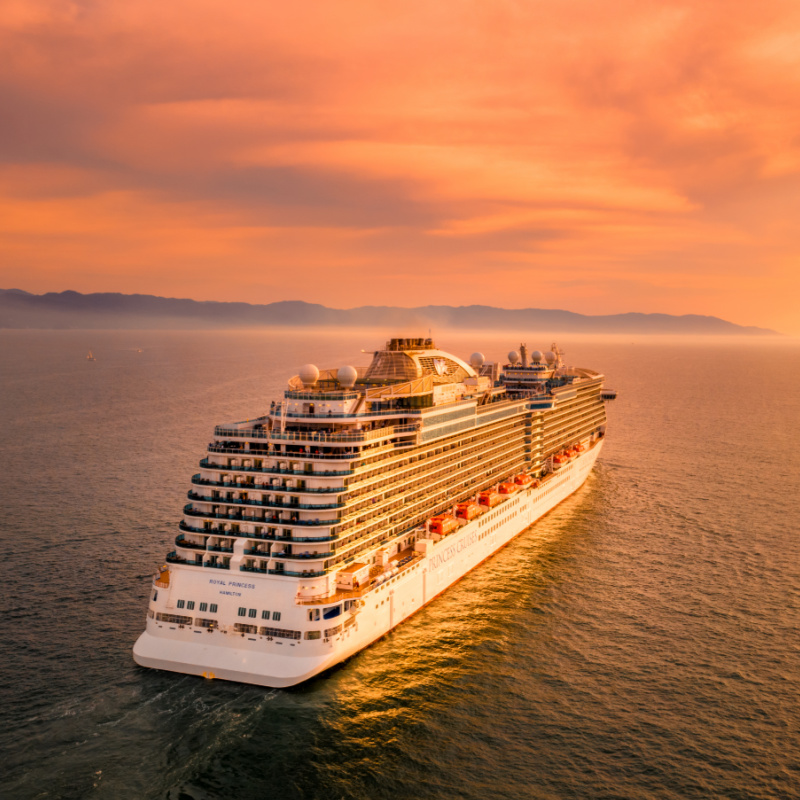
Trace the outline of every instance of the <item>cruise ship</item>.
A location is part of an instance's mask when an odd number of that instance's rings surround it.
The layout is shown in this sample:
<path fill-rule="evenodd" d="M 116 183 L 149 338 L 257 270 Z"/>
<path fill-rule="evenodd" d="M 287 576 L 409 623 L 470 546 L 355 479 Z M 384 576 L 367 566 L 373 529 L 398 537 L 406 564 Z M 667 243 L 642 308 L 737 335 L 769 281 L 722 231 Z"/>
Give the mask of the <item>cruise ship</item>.
<path fill-rule="evenodd" d="M 146 667 L 272 687 L 287 687 L 305 681 L 357 653 L 400 624 L 575 491 L 586 480 L 603 446 L 606 423 L 604 402 L 616 396 L 603 388 L 604 376 L 590 369 L 567 367 L 556 344 L 545 354 L 522 345 L 508 354 L 507 364 L 487 363 L 480 352 L 467 361 L 438 349 L 431 338 L 392 338 L 367 366 L 320 370 L 308 363 L 289 381 L 284 397 L 256 419 L 218 426 L 194 477 L 172 551 L 153 579 L 145 628 L 132 650 L 136 663 Z"/>

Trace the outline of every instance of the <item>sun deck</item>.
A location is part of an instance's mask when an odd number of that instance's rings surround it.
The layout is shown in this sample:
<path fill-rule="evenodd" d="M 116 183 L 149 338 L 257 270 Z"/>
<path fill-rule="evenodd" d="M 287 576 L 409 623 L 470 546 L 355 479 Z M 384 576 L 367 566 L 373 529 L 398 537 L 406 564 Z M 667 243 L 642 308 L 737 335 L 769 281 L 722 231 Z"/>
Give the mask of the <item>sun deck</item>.
<path fill-rule="evenodd" d="M 396 577 L 402 574 L 424 558 L 424 554 L 415 552 L 413 548 L 407 548 L 390 557 L 388 566 L 377 575 L 370 577 L 369 581 L 357 589 L 340 589 L 334 593 L 312 597 L 296 598 L 296 604 L 301 605 L 316 605 L 334 603 L 341 600 L 362 598 L 382 584 L 391 577 Z"/>

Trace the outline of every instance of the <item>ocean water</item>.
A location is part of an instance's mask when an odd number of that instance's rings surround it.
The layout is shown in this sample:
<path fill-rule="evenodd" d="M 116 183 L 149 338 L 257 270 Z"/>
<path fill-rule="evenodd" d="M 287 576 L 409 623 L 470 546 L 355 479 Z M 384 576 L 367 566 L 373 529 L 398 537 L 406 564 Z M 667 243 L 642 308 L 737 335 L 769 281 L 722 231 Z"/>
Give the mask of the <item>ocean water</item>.
<path fill-rule="evenodd" d="M 151 575 L 172 545 L 189 482 L 215 424 L 261 413 L 303 362 L 329 366 L 366 362 L 383 335 L 375 332 L 0 332 L 0 413 L 2 417 L 2 649 L 0 653 L 0 791 L 4 800 L 64 798 L 207 800 L 214 798 L 342 799 L 432 798 L 788 798 L 800 796 L 800 565 L 798 531 L 800 516 L 800 345 L 781 341 L 560 337 L 569 363 L 601 370 L 620 398 L 608 406 L 608 435 L 600 462 L 582 489 L 386 638 L 322 677 L 291 690 L 272 690 L 141 669 L 132 662 L 131 647 L 143 627 Z M 478 348 L 494 360 L 519 343 L 519 337 L 461 333 L 437 336 L 442 347 L 465 357 Z M 548 349 L 549 338 L 526 336 L 529 346 Z"/>

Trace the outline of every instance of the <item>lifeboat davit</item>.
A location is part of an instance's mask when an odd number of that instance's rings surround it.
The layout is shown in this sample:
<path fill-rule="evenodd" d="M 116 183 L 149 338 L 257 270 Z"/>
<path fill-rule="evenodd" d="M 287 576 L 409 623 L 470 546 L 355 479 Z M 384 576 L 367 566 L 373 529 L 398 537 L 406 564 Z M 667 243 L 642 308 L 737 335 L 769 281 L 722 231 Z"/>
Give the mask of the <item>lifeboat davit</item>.
<path fill-rule="evenodd" d="M 469 521 L 477 517 L 480 513 L 480 508 L 479 504 L 473 501 L 468 501 L 466 502 L 458 503 L 456 507 L 456 517 L 462 519 Z"/>
<path fill-rule="evenodd" d="M 429 521 L 428 531 L 444 536 L 451 533 L 459 527 L 456 518 L 449 514 L 443 514 L 431 518 Z"/>
<path fill-rule="evenodd" d="M 517 484 L 512 481 L 508 481 L 500 484 L 499 487 L 499 492 L 502 494 L 509 495 L 515 493 L 520 488 Z"/>

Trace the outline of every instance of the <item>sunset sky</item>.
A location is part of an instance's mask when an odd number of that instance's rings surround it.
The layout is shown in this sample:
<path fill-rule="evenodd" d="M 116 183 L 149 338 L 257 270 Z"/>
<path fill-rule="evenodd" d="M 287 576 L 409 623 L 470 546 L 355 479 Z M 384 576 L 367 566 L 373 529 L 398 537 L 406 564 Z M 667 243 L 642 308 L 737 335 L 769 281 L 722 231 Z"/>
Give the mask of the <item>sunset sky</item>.
<path fill-rule="evenodd" d="M 42 292 L 69 289 L 255 302 L 302 299 L 330 306 L 464 304 L 567 309 L 592 315 L 630 311 L 709 314 L 800 335 L 800 2 L 786 1 L 473 0 L 277 2 L 0 0 L 0 287 Z"/>

